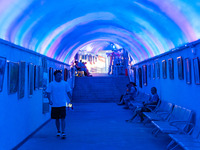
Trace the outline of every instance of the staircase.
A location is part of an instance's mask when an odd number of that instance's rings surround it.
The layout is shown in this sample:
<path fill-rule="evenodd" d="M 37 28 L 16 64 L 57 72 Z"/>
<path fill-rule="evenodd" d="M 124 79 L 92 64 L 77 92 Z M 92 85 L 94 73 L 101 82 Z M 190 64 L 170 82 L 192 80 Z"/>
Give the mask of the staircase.
<path fill-rule="evenodd" d="M 130 83 L 129 82 L 129 78 L 125 76 L 113 77 L 107 76 L 109 77 L 76 77 L 75 82 L 75 86 L 73 91 L 73 95 L 72 102 L 90 103 L 105 103 L 118 102 L 120 98 L 121 95 L 124 94 L 124 93 L 126 89 L 126 84 Z"/>

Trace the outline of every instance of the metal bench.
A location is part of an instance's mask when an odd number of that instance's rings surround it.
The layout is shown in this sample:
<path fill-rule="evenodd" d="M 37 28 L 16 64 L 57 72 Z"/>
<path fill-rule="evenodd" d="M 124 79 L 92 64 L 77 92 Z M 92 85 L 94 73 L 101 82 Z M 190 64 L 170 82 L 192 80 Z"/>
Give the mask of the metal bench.
<path fill-rule="evenodd" d="M 177 105 L 175 105 L 173 109 L 171 114 L 169 116 L 166 121 L 152 121 L 152 124 L 156 126 L 155 127 L 152 132 L 155 136 L 160 132 L 170 134 L 176 133 L 187 132 L 188 128 L 188 124 L 192 121 L 191 120 L 193 113 L 193 111 L 182 107 Z"/>
<path fill-rule="evenodd" d="M 169 116 L 173 109 L 173 106 L 175 106 L 171 103 L 165 101 L 161 101 L 160 105 L 157 106 L 153 111 L 149 112 L 143 112 L 143 113 L 147 118 L 149 122 L 149 120 L 151 121 L 166 120 Z"/>
<path fill-rule="evenodd" d="M 167 148 L 172 150 L 173 149 L 177 147 L 179 145 L 185 149 L 186 150 L 200 150 L 200 118 L 199 118 L 195 125 L 191 124 L 193 125 L 190 131 L 186 134 L 169 134 L 170 138 L 171 136 L 172 141 L 168 144 Z"/>
<path fill-rule="evenodd" d="M 138 95 L 133 99 L 135 100 L 130 101 L 128 105 L 130 109 L 134 111 L 136 109 L 134 108 L 141 107 L 143 106 L 143 102 L 148 102 L 151 97 L 151 95 L 149 94 L 139 92 Z"/>

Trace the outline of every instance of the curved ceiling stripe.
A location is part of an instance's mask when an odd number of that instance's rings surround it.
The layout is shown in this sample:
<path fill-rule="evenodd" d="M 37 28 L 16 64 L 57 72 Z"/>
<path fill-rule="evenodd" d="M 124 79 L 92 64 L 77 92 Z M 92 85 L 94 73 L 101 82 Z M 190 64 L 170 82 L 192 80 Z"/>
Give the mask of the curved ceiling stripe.
<path fill-rule="evenodd" d="M 81 37 L 82 39 L 86 39 L 87 42 L 87 40 L 91 41 L 88 39 L 93 39 L 93 36 L 91 35 L 87 36 Z M 95 36 L 96 38 L 98 35 L 98 39 L 102 39 L 102 33 L 97 33 Z M 116 43 L 118 43 L 118 41 L 116 39 L 119 37 L 117 36 L 113 38 L 117 41 L 113 41 Z M 107 40 L 104 36 L 103 40 L 105 41 L 108 40 L 106 41 L 111 41 L 111 40 L 107 38 Z M 140 56 L 142 57 L 143 54 L 144 57 L 146 53 L 144 50 L 142 55 Z M 129 44 L 130 46 L 132 43 L 132 41 L 130 41 Z M 65 49 L 69 49 L 70 51 L 70 48 L 68 47 L 66 48 L 64 48 Z M 105 30 L 104 28 L 104 32 L 107 32 Z M 112 35 L 112 36 L 113 37 L 115 34 Z M 111 33 L 110 36 L 108 37 L 111 37 Z M 127 38 L 124 39 L 127 40 Z M 79 39 L 76 40 L 79 41 Z M 121 44 L 122 43 L 118 44 L 121 45 Z M 60 48 L 62 49 L 63 49 L 63 48 Z M 137 53 L 136 51 L 135 53 Z"/>
<path fill-rule="evenodd" d="M 77 52 L 81 46 L 82 47 L 86 45 L 85 44 L 90 44 L 86 42 L 84 44 L 84 45 L 79 45 L 81 44 L 77 45 L 79 44 L 75 45 L 77 46 L 73 45 L 69 48 L 67 49 L 70 51 L 76 51 Z M 134 57 L 137 61 L 138 58 L 141 58 L 145 56 L 145 52 L 141 54 L 142 53 L 138 53 L 134 52 L 133 59 Z M 106 37 L 101 37 L 97 38 L 97 40 L 91 40 L 89 41 L 97 41 L 98 40 L 99 42 L 99 40 L 106 41 L 110 41 L 108 40 L 112 41 L 109 39 L 104 38 Z M 131 51 L 129 47 L 127 46 L 132 44 L 133 43 L 129 42 L 131 43 L 126 43 L 128 44 L 123 46 L 128 48 L 126 48 L 127 51 Z M 67 62 L 71 62 L 69 60 L 71 59 L 65 58 L 64 61 Z M 67 53 L 69 52 L 65 51 L 66 55 L 67 55 Z M 121 41 L 117 41 L 115 42 L 119 42 Z M 114 38 L 117 39 L 117 37 Z M 123 40 L 122 44 L 124 42 Z M 89 39 L 88 37 L 87 39 Z M 70 56 L 69 58 L 71 58 Z"/>
<path fill-rule="evenodd" d="M 102 28 L 103 32 L 107 31 L 104 29 L 103 29 Z M 127 36 L 127 39 L 130 39 L 130 34 L 128 38 Z M 115 33 L 119 35 L 121 34 L 119 33 Z M 119 30 L 121 29 L 116 29 Z M 111 30 L 110 29 L 110 31 L 111 31 Z M 124 32 L 124 31 L 123 30 L 123 32 Z M 61 43 L 61 45 L 62 45 L 62 44 Z"/>
<path fill-rule="evenodd" d="M 126 49 L 136 62 L 158 55 L 183 44 L 197 40 L 200 38 L 200 21 L 196 18 L 200 18 L 200 4 L 198 0 L 189 1 L 189 0 L 133 0 L 127 0 L 123 1 L 119 0 L 103 0 L 99 1 L 83 0 L 78 0 L 74 1 L 64 0 L 58 2 L 54 0 L 31 0 L 27 1 L 19 0 L 7 0 L 1 2 L 0 11 L 0 38 L 32 50 L 58 60 L 70 63 L 76 52 L 89 44 L 88 47 L 90 47 L 92 52 L 96 53 L 100 50 L 106 49 L 110 43 L 114 43 Z"/>
<path fill-rule="evenodd" d="M 188 41 L 190 42 L 196 40 L 197 38 L 194 31 L 192 27 L 186 18 L 181 11 L 183 11 L 183 9 L 186 9 L 187 11 L 187 7 L 181 7 L 181 3 L 179 2 L 185 2 L 183 1 L 178 0 L 176 1 L 172 0 L 164 1 L 162 3 L 158 0 L 149 0 L 152 2 L 156 4 L 161 10 L 162 11 L 168 16 L 180 27 L 182 31 L 186 36 Z M 192 1 L 191 5 L 193 3 Z M 186 12 L 189 13 L 189 11 Z"/>
<path fill-rule="evenodd" d="M 41 45 L 36 49 L 40 49 L 41 54 L 42 53 L 45 53 L 45 50 L 50 49 L 54 49 L 56 44 L 60 45 L 59 44 L 60 39 L 55 43 L 54 43 L 58 38 L 62 39 L 63 35 L 63 34 L 67 34 L 71 32 L 69 31 L 72 31 L 72 28 L 74 28 L 78 25 L 82 23 L 83 25 L 84 21 L 88 22 L 98 20 L 112 20 L 114 16 L 112 14 L 105 12 L 98 12 L 98 14 L 95 13 L 87 14 L 84 16 L 82 16 L 66 23 L 59 27 L 53 30 L 53 32 L 49 34 L 45 40 L 46 41 L 41 42 Z M 51 45 L 54 44 L 54 46 Z M 53 44 L 52 42 L 53 40 Z"/>
<path fill-rule="evenodd" d="M 8 28 L 12 23 L 24 9 L 26 9 L 26 6 L 30 4 L 32 2 L 30 1 L 24 1 L 23 4 L 21 0 L 9 0 L 7 1 L 1 1 L 0 10 L 1 14 L 0 12 L 0 38 L 1 38 L 8 41 L 12 42 L 7 35 L 9 31 Z"/>

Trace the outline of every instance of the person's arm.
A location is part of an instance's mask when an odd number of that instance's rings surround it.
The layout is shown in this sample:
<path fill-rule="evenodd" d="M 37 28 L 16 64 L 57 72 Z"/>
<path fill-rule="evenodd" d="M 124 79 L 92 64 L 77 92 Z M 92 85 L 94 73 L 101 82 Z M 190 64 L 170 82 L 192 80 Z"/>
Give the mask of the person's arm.
<path fill-rule="evenodd" d="M 51 95 L 48 91 L 47 93 L 47 97 L 49 101 L 49 104 L 52 105 L 53 103 L 51 100 Z"/>
<path fill-rule="evenodd" d="M 136 92 L 135 88 L 133 87 L 130 89 L 131 90 L 126 93 L 129 95 L 135 94 L 133 93 Z"/>
<path fill-rule="evenodd" d="M 71 91 L 72 91 L 68 83 L 66 83 L 66 92 L 70 100 L 71 103 L 72 97 Z"/>
<path fill-rule="evenodd" d="M 69 97 L 71 103 L 72 97 L 71 92 L 67 92 L 68 97 Z"/>
<path fill-rule="evenodd" d="M 153 95 L 153 96 L 150 101 L 151 102 L 145 103 L 144 102 L 144 106 L 149 105 L 157 105 L 159 99 L 158 95 Z"/>

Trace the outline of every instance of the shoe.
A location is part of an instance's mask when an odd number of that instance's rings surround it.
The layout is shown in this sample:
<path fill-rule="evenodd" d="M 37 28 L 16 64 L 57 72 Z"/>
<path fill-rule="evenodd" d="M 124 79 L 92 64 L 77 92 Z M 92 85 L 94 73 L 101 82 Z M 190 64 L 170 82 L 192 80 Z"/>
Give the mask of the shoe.
<path fill-rule="evenodd" d="M 132 120 L 124 120 L 127 122 L 132 122 Z"/>
<path fill-rule="evenodd" d="M 66 138 L 66 134 L 63 132 L 62 131 L 61 138 L 64 139 Z"/>
<path fill-rule="evenodd" d="M 122 103 L 117 103 L 117 105 L 125 105 Z"/>
<path fill-rule="evenodd" d="M 129 109 L 129 107 L 123 107 L 123 109 Z"/>
<path fill-rule="evenodd" d="M 61 132 L 59 131 L 57 131 L 57 136 L 60 136 L 61 134 Z"/>

